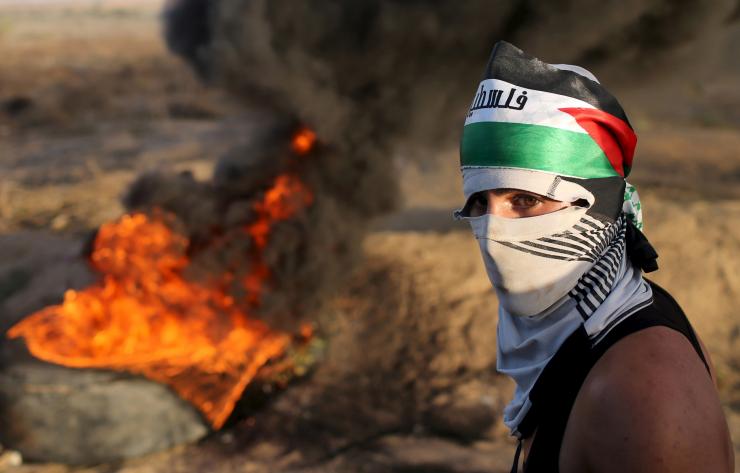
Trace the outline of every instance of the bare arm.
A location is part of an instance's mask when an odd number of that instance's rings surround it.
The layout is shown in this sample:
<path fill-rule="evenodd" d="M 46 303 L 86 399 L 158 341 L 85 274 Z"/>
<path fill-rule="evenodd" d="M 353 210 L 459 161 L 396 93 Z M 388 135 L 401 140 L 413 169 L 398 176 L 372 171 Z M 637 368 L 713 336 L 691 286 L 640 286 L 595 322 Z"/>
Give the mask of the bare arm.
<path fill-rule="evenodd" d="M 726 422 L 715 387 L 701 360 L 684 336 L 666 327 L 653 327 L 633 334 L 616 343 L 599 361 L 589 374 L 577 398 L 567 426 L 560 458 L 563 473 L 587 472 L 592 473 L 690 473 L 701 472 L 732 473 L 734 466 L 733 451 Z"/>

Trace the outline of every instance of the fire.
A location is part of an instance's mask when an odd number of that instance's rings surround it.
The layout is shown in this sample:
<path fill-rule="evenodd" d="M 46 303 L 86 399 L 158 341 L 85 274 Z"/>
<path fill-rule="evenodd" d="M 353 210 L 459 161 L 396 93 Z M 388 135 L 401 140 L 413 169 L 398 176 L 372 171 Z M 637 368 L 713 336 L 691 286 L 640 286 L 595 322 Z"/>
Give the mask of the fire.
<path fill-rule="evenodd" d="M 313 148 L 317 140 L 316 133 L 307 128 L 303 128 L 295 134 L 292 140 L 292 148 L 295 153 L 299 155 L 304 155 L 310 152 Z"/>
<path fill-rule="evenodd" d="M 62 304 L 44 308 L 21 321 L 7 333 L 10 338 L 23 337 L 32 355 L 46 361 L 77 368 L 102 368 L 132 372 L 169 385 L 182 397 L 195 405 L 217 430 L 228 417 L 245 388 L 265 363 L 285 351 L 291 339 L 289 334 L 273 330 L 250 315 L 259 305 L 261 294 L 270 277 L 270 270 L 261 257 L 276 222 L 291 218 L 313 203 L 313 195 L 296 176 L 285 174 L 277 177 L 262 199 L 254 205 L 255 218 L 244 230 L 252 241 L 249 269 L 242 282 L 246 298 L 237 302 L 225 289 L 233 275 L 223 275 L 222 280 L 209 283 L 197 283 L 187 280 L 184 274 L 191 262 L 186 254 L 188 239 L 174 231 L 167 215 L 134 213 L 100 227 L 91 256 L 91 264 L 103 275 L 99 282 L 81 291 L 67 291 Z"/>

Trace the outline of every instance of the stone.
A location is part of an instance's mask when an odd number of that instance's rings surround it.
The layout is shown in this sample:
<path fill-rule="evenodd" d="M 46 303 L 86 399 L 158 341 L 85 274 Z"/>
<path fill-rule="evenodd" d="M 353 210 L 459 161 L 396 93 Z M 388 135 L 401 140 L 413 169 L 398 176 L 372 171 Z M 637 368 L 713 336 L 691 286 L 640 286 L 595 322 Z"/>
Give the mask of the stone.
<path fill-rule="evenodd" d="M 0 431 L 0 444 L 21 454 L 25 460 L 40 462 L 56 462 L 75 465 L 87 465 L 112 462 L 170 448 L 179 444 L 196 441 L 209 433 L 209 428 L 195 408 L 161 384 L 128 374 L 101 370 L 68 368 L 39 361 L 28 355 L 17 355 L 21 350 L 6 345 L 15 345 L 21 342 L 5 342 L 3 357 L 5 361 L 0 368 L 0 417 L 2 424 Z"/>

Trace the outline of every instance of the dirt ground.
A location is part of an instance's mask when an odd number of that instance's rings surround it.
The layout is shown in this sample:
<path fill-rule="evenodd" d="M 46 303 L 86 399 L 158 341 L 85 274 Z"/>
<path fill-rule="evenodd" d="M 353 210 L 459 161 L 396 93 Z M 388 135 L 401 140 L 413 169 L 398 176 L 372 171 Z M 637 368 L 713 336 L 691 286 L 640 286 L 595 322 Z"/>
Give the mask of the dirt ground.
<path fill-rule="evenodd" d="M 346 471 L 451 472 L 508 471 L 513 446 L 499 417 L 513 386 L 495 373 L 496 303 L 468 228 L 451 220 L 452 209 L 461 203 L 456 150 L 445 150 L 424 164 L 396 159 L 403 186 L 404 203 L 397 213 L 379 219 L 365 242 L 366 262 L 355 270 L 347 291 L 331 304 L 326 357 L 308 382 L 285 391 L 264 413 L 195 444 L 118 464 L 76 469 L 60 465 L 18 464 L 14 453 L 0 449 L 0 470 L 16 473 L 97 472 L 241 471 L 342 472 Z M 248 122 L 259 119 L 242 111 L 230 98 L 200 85 L 185 65 L 167 54 L 158 34 L 157 2 L 81 1 L 52 8 L 0 0 L 0 334 L 14 319 L 56 299 L 67 288 L 90 281 L 76 256 L 88 232 L 122 214 L 120 197 L 134 177 L 143 171 L 160 168 L 192 171 L 196 177 L 208 178 L 216 158 L 248 138 Z M 740 467 L 740 315 L 737 310 L 740 287 L 740 136 L 737 123 L 686 115 L 671 123 L 660 117 L 671 106 L 655 106 L 661 111 L 651 116 L 646 89 L 632 93 L 625 91 L 627 107 L 636 105 L 640 140 L 632 178 L 644 200 L 646 233 L 660 254 L 661 270 L 652 277 L 677 297 L 710 351 L 716 368 L 720 395 L 728 417 Z M 46 285 L 49 299 L 31 298 L 14 267 L 38 267 L 36 283 Z M 480 425 L 455 420 L 482 419 Z"/>

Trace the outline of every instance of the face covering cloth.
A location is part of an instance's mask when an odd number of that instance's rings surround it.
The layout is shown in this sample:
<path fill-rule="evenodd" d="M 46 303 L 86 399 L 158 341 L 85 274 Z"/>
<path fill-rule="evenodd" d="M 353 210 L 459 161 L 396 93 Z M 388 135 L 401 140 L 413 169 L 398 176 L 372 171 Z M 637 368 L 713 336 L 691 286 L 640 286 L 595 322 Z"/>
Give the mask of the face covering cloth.
<path fill-rule="evenodd" d="M 509 43 L 498 42 L 493 51 L 466 118 L 461 143 L 461 166 L 465 198 L 490 189 L 520 189 L 574 205 L 545 215 L 515 219 L 490 215 L 469 217 L 467 204 L 455 216 L 468 220 L 479 243 L 486 270 L 499 299 L 498 348 L 497 370 L 515 379 L 516 393 L 504 412 L 504 421 L 514 434 L 531 406 L 528 395 L 544 368 L 563 343 L 582 324 L 594 344 L 620 322 L 652 301 L 652 291 L 642 277 L 642 270 L 653 266 L 655 255 L 648 263 L 636 265 L 630 255 L 630 243 L 642 228 L 641 204 L 636 189 L 625 181 L 631 166 L 637 139 L 626 116 L 616 99 L 586 70 L 577 66 L 548 64 L 527 55 Z"/>

